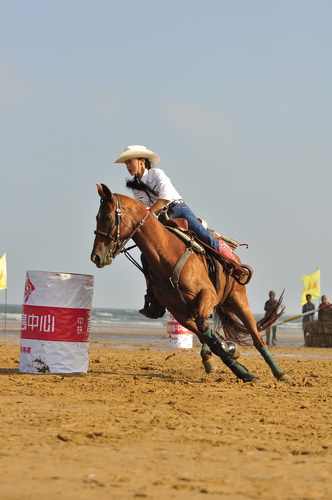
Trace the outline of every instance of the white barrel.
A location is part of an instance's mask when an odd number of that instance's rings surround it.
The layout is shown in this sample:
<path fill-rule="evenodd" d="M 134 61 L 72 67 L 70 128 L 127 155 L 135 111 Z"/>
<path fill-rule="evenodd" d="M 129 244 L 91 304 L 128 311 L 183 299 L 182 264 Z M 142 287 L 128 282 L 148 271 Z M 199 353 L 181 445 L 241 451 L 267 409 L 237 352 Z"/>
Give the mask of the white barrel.
<path fill-rule="evenodd" d="M 168 343 L 168 347 L 175 348 L 193 348 L 193 333 L 179 323 L 177 321 L 170 312 L 167 311 L 167 323 Z"/>
<path fill-rule="evenodd" d="M 27 271 L 22 310 L 20 348 L 20 372 L 27 373 L 87 373 L 89 360 L 89 337 L 94 278 L 90 275 L 61 273 L 40 271 Z"/>

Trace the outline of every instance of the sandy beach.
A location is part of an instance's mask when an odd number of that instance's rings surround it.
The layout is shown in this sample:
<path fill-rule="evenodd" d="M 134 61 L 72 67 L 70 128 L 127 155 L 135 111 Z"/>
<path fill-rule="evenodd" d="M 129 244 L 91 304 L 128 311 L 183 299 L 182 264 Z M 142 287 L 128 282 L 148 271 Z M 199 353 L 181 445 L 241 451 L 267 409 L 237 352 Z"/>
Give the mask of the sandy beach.
<path fill-rule="evenodd" d="M 82 376 L 19 374 L 19 334 L 12 331 L 0 337 L 1 413 L 1 451 L 0 460 L 1 496 L 3 500 L 47 498 L 52 499 L 110 499 L 121 500 L 135 498 L 158 499 L 244 499 L 295 500 L 328 499 L 332 497 L 332 434 L 331 424 L 332 350 L 307 348 L 300 345 L 271 348 L 280 365 L 294 378 L 294 384 L 285 385 L 276 381 L 265 363 L 252 346 L 242 348 L 241 361 L 261 379 L 256 383 L 244 384 L 219 362 L 217 372 L 206 375 L 200 361 L 198 345 L 188 350 L 166 348 L 166 344 L 154 344 L 147 335 L 146 342 L 121 344 L 120 332 L 118 341 L 104 342 L 104 332 L 96 331 L 91 335 L 89 372 Z"/>

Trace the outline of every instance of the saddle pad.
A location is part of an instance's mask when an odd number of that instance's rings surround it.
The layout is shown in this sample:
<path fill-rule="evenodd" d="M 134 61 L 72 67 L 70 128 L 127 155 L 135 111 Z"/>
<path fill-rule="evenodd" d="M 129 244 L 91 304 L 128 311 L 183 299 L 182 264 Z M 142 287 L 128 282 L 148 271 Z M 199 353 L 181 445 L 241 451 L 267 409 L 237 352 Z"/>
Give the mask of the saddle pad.
<path fill-rule="evenodd" d="M 220 237 L 224 242 L 231 251 L 232 249 L 233 253 L 236 249 L 240 244 L 240 243 L 235 240 L 232 239 L 225 236 L 220 236 Z"/>
<path fill-rule="evenodd" d="M 227 246 L 230 250 L 234 252 L 237 248 L 239 246 L 249 246 L 246 244 L 242 244 L 233 239 L 226 236 L 221 235 L 215 231 L 214 230 L 210 230 L 214 236 L 222 240 Z"/>
<path fill-rule="evenodd" d="M 174 233 L 184 241 L 187 245 L 192 247 L 195 252 L 200 253 L 205 253 L 205 250 L 203 246 L 202 246 L 194 240 L 188 235 L 179 229 L 169 226 L 165 225 L 166 228 L 170 231 Z"/>

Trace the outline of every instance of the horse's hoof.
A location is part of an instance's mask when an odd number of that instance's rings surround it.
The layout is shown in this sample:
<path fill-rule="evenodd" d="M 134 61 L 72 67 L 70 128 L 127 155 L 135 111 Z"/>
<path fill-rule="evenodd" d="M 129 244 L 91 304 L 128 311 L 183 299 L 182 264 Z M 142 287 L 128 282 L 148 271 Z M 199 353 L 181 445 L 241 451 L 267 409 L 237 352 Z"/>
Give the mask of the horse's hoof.
<path fill-rule="evenodd" d="M 259 380 L 260 379 L 256 376 L 250 373 L 248 373 L 242 378 L 243 382 L 247 383 L 248 382 L 255 382 Z"/>
<path fill-rule="evenodd" d="M 283 374 L 277 379 L 281 382 L 292 383 L 294 381 L 292 377 L 289 375 L 285 373 Z"/>
<path fill-rule="evenodd" d="M 226 343 L 228 347 L 228 353 L 227 353 L 229 358 L 234 360 L 239 358 L 241 354 L 240 350 L 238 346 L 238 345 L 233 342 L 226 341 Z"/>
<path fill-rule="evenodd" d="M 212 357 L 208 357 L 210 358 L 204 359 L 202 360 L 203 366 L 204 364 L 205 372 L 208 374 L 215 372 L 217 369 L 216 363 Z"/>

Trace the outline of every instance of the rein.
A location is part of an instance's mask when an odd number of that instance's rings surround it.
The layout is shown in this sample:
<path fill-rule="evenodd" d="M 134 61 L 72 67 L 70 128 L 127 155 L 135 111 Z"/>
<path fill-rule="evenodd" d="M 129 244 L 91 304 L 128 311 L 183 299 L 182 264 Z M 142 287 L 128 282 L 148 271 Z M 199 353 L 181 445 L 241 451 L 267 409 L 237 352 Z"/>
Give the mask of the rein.
<path fill-rule="evenodd" d="M 117 255 L 123 251 L 126 252 L 124 248 L 127 243 L 134 235 L 138 230 L 145 222 L 150 213 L 149 208 L 146 208 L 146 213 L 144 216 L 137 224 L 129 235 L 121 241 L 121 232 L 120 228 L 123 216 L 122 212 L 120 199 L 116 193 L 114 195 L 116 199 L 116 207 L 115 211 L 116 217 L 116 221 L 115 225 L 111 230 L 107 232 L 96 230 L 94 232 L 95 235 L 101 235 L 109 239 L 114 242 L 114 249 L 110 250 L 111 258 L 114 259 Z M 114 227 L 116 228 L 116 237 L 115 239 L 111 233 L 114 231 Z M 101 203 L 104 202 L 102 198 Z"/>

